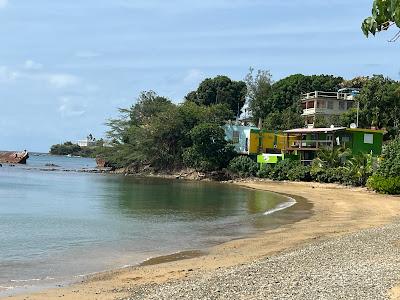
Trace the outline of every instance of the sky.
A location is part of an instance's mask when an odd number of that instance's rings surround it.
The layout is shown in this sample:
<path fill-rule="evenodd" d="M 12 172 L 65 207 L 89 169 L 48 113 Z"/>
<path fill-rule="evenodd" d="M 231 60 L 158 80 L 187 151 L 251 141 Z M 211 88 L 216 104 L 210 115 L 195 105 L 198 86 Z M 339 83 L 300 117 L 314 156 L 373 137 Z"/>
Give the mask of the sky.
<path fill-rule="evenodd" d="M 370 14 L 372 0 L 192 0 L 71 0 L 65 1 L 43 0 L 0 0 L 0 150 L 22 150 L 47 152 L 52 144 L 84 138 L 90 133 L 99 138 L 104 136 L 106 119 L 118 116 L 117 108 L 132 106 L 141 91 L 152 90 L 178 103 L 205 78 L 224 74 L 236 80 L 242 80 L 250 67 L 271 71 L 274 81 L 294 73 L 339 75 L 348 78 L 363 75 L 381 74 L 399 80 L 400 62 L 398 58 L 400 43 L 388 43 L 395 31 L 380 34 L 376 37 L 366 39 L 360 29 L 361 21 Z"/>

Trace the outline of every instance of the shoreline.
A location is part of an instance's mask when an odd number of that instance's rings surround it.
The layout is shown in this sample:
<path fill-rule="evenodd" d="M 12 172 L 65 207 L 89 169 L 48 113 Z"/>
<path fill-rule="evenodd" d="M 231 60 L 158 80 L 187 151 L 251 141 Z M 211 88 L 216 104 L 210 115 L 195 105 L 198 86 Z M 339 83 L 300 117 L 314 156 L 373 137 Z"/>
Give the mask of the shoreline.
<path fill-rule="evenodd" d="M 244 187 L 306 198 L 312 205 L 313 215 L 294 224 L 284 225 L 250 237 L 231 241 L 211 248 L 209 252 L 201 256 L 192 257 L 182 260 L 161 261 L 160 264 L 126 268 L 95 275 L 80 283 L 64 288 L 47 290 L 39 293 L 10 297 L 6 299 L 50 299 L 61 296 L 65 299 L 113 299 L 127 296 L 140 286 L 153 285 L 159 285 L 170 280 L 180 280 L 205 273 L 212 273 L 218 270 L 252 262 L 291 249 L 320 240 L 331 238 L 368 228 L 374 227 L 389 223 L 397 217 L 400 206 L 399 198 L 375 194 L 362 189 L 312 183 L 299 183 L 259 181 L 242 182 L 234 183 Z"/>

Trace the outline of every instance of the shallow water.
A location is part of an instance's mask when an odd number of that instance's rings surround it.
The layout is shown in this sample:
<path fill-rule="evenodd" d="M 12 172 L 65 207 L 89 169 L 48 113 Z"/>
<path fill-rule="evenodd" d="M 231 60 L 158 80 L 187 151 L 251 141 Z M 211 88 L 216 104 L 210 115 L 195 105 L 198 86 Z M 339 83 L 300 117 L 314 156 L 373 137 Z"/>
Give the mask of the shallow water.
<path fill-rule="evenodd" d="M 184 250 L 199 249 L 284 223 L 292 212 L 287 210 L 265 215 L 289 199 L 279 195 L 221 184 L 130 177 L 60 171 L 95 167 L 95 162 L 91 159 L 60 157 L 44 155 L 32 155 L 27 166 L 3 166 L 0 170 L 0 291 L 7 292 L 75 280 L 82 275 L 139 263 L 148 258 Z M 44 171 L 49 163 L 57 165 L 56 171 Z"/>

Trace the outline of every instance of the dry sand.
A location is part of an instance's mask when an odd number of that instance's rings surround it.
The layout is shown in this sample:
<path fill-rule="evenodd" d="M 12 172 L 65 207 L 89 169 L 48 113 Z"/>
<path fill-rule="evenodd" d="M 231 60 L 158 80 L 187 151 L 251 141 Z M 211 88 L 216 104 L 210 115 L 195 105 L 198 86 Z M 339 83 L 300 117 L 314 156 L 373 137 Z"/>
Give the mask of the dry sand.
<path fill-rule="evenodd" d="M 375 227 L 389 223 L 400 215 L 400 198 L 375 194 L 362 189 L 351 189 L 335 185 L 323 185 L 315 183 L 294 183 L 266 182 L 244 182 L 236 183 L 246 187 L 283 193 L 306 198 L 313 205 L 312 209 L 313 213 L 310 218 L 263 233 L 256 237 L 232 241 L 212 248 L 206 255 L 175 261 L 166 260 L 160 264 L 141 266 L 96 275 L 85 281 L 68 287 L 48 290 L 38 293 L 6 298 L 15 300 L 30 299 L 116 299 L 128 296 L 133 287 L 144 284 L 153 283 L 161 283 L 169 280 L 194 276 L 200 273 L 242 264 L 257 260 L 261 258 L 317 240 L 326 239 L 367 228 Z M 393 298 L 398 297 L 400 288 L 392 291 Z"/>

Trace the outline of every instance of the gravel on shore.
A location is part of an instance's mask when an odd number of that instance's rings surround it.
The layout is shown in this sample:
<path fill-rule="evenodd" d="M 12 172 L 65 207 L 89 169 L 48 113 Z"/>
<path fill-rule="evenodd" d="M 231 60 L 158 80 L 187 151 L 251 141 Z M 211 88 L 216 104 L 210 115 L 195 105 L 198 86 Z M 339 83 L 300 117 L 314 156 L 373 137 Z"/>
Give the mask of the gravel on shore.
<path fill-rule="evenodd" d="M 317 240 L 307 245 L 250 263 L 212 272 L 194 272 L 186 278 L 161 284 L 153 284 L 134 287 L 130 290 L 130 297 L 123 299 L 272 299 L 389 299 L 388 291 L 400 282 L 400 221 L 380 228 L 373 228 L 334 238 Z"/>

